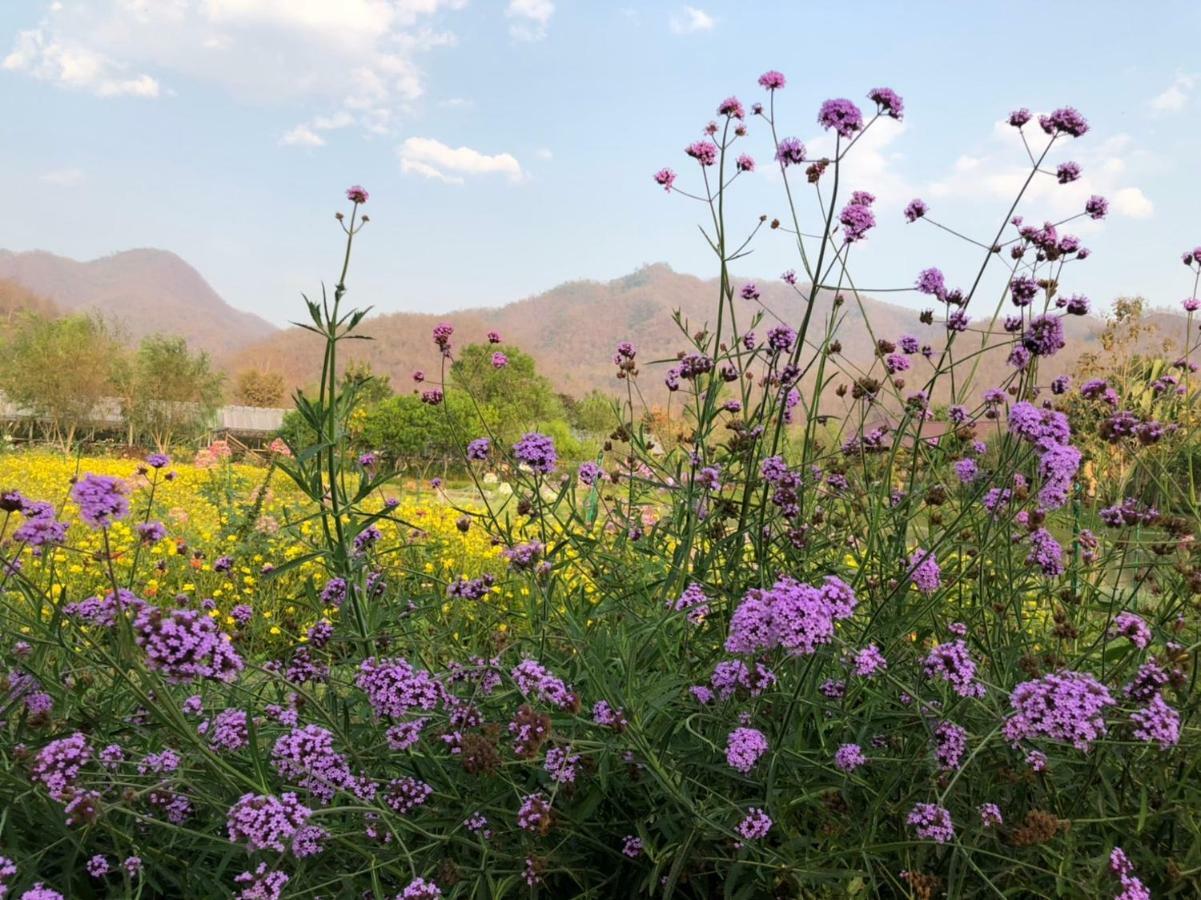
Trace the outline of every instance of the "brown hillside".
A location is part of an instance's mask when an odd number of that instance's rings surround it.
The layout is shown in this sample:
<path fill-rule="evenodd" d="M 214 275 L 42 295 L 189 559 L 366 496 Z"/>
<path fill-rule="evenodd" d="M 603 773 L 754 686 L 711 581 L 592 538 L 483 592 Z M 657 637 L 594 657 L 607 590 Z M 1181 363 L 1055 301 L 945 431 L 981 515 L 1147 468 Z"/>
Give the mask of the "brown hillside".
<path fill-rule="evenodd" d="M 367 362 L 375 372 L 389 375 L 396 390 L 409 390 L 411 372 L 420 368 L 436 381 L 439 361 L 429 334 L 436 323 L 446 320 L 455 326 L 454 343 L 482 342 L 490 329 L 534 356 L 540 368 L 562 392 L 577 396 L 594 389 L 614 391 L 619 388 L 611 361 L 614 345 L 623 339 L 636 342 L 641 362 L 672 357 L 685 346 L 671 313 L 679 308 L 693 333 L 713 321 L 718 283 L 675 272 L 663 264 L 654 264 L 608 283 L 581 281 L 566 283 L 539 295 L 494 309 L 477 309 L 436 315 L 401 313 L 369 317 L 360 328 L 374 340 L 347 344 L 347 361 Z M 921 325 L 917 310 L 864 298 L 862 312 L 852 299 L 840 310 L 845 317 L 838 330 L 848 367 L 870 362 L 875 337 L 895 338 L 909 333 L 938 347 L 942 327 Z M 231 368 L 260 368 L 283 373 L 290 384 L 301 386 L 314 382 L 321 362 L 315 336 L 294 328 L 278 332 L 248 347 L 230 361 Z M 1069 369 L 1079 352 L 1094 347 L 1102 325 L 1099 317 L 1068 318 L 1069 349 L 1055 358 L 1052 373 Z M 795 328 L 802 317 L 801 301 L 786 284 L 760 282 L 765 305 Z M 978 382 L 985 386 L 995 383 L 1005 370 L 1004 353 L 990 353 L 982 359 Z M 654 399 L 660 399 L 661 371 L 646 366 L 642 382 Z M 821 296 L 812 334 L 822 334 L 832 298 Z M 739 300 L 739 325 L 744 328 L 752 316 L 752 306 Z M 763 332 L 776 322 L 768 317 L 758 329 Z M 977 346 L 980 337 L 969 337 Z"/>
<path fill-rule="evenodd" d="M 0 250 L 0 277 L 51 300 L 61 312 L 94 311 L 117 325 L 122 333 L 135 340 L 153 332 L 182 336 L 193 346 L 222 358 L 250 343 L 267 337 L 277 329 L 256 315 L 231 308 L 189 264 L 171 252 L 152 249 L 137 249 L 86 262 L 81 262 L 42 251 L 19 253 Z"/>

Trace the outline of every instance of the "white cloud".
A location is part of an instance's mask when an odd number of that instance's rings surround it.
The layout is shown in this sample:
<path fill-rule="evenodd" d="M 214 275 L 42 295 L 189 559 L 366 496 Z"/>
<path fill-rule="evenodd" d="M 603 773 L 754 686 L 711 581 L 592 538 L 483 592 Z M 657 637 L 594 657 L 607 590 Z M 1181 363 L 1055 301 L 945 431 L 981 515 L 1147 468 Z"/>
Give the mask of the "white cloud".
<path fill-rule="evenodd" d="M 280 144 L 286 146 L 294 146 L 317 147 L 324 146 L 325 140 L 315 130 L 301 123 L 287 132 L 280 139 Z"/>
<path fill-rule="evenodd" d="M 676 34 L 685 34 L 703 31 L 710 31 L 715 27 L 716 21 L 711 15 L 701 9 L 689 6 L 685 6 L 680 14 L 673 15 L 669 22 L 671 31 Z"/>
<path fill-rule="evenodd" d="M 549 22 L 555 10 L 554 3 L 549 0 L 510 0 L 505 12 L 506 17 L 511 20 L 508 33 L 515 39 L 526 41 L 537 41 L 546 37 Z"/>
<path fill-rule="evenodd" d="M 419 63 L 423 53 L 455 44 L 454 34 L 438 27 L 443 13 L 463 7 L 464 0 L 94 0 L 88 3 L 45 4 L 46 15 L 36 28 L 20 33 L 3 61 L 4 68 L 70 88 L 87 90 L 100 96 L 132 95 L 150 97 L 169 92 L 159 85 L 189 79 L 220 87 L 244 102 L 300 105 L 309 109 L 310 117 L 289 131 L 282 142 L 313 146 L 331 130 L 353 124 L 373 132 L 390 132 L 397 115 L 407 112 L 425 93 L 425 79 Z"/>
<path fill-rule="evenodd" d="M 1188 103 L 1191 93 L 1197 82 L 1197 76 L 1188 74 L 1178 74 L 1169 87 L 1149 101 L 1153 112 L 1162 113 L 1177 112 L 1183 109 Z"/>
<path fill-rule="evenodd" d="M 890 148 L 907 130 L 907 124 L 888 118 L 880 118 L 864 133 L 845 156 L 841 164 L 840 181 L 844 188 L 844 193 L 855 190 L 865 190 L 875 195 L 882 204 L 891 205 L 907 203 L 914 195 L 914 187 L 900 170 L 906 157 Z M 835 150 L 835 140 L 832 132 L 823 132 L 820 136 L 806 142 L 808 157 L 812 159 L 833 157 Z M 765 166 L 765 172 L 773 171 L 775 166 Z"/>
<path fill-rule="evenodd" d="M 159 97 L 160 87 L 157 81 L 147 74 L 128 75 L 125 67 L 103 54 L 80 44 L 58 38 L 39 27 L 18 33 L 13 50 L 4 58 L 2 65 L 5 70 L 25 73 L 37 79 L 57 83 L 69 89 L 88 91 L 102 97 L 131 96 L 150 98 Z"/>
<path fill-rule="evenodd" d="M 509 153 L 488 155 L 467 147 L 453 148 L 434 139 L 417 137 L 405 140 L 398 150 L 401 161 L 402 171 L 442 180 L 451 183 L 463 183 L 462 175 L 505 174 L 511 181 L 520 181 L 524 176 L 518 160 Z"/>
<path fill-rule="evenodd" d="M 1043 169 L 1053 172 L 1061 162 L 1071 160 L 1080 163 L 1083 175 L 1075 181 L 1060 185 L 1052 174 L 1038 174 L 1026 190 L 1020 212 L 1030 219 L 1050 218 L 1064 219 L 1082 212 L 1089 197 L 1096 193 L 1109 199 L 1111 214 L 1141 219 L 1154 215 L 1154 205 L 1141 189 L 1130 182 L 1129 162 L 1144 163 L 1148 157 L 1127 134 L 1116 134 L 1097 142 L 1091 134 L 1079 141 L 1057 141 L 1054 157 L 1043 163 Z M 1030 165 L 1018 130 L 1001 121 L 994 127 L 989 145 L 977 155 L 959 157 L 947 175 L 924 186 L 914 195 L 954 203 L 987 201 L 1000 203 L 1014 198 L 1029 176 Z M 1073 230 L 1087 232 L 1100 226 L 1088 218 L 1073 222 Z M 1042 131 L 1027 128 L 1035 154 L 1041 148 Z"/>
<path fill-rule="evenodd" d="M 553 157 L 553 153 L 549 148 L 543 147 L 538 149 L 535 151 L 535 155 L 538 159 L 545 160 L 551 160 Z"/>
<path fill-rule="evenodd" d="M 65 168 L 47 172 L 39 176 L 40 181 L 53 185 L 63 187 L 73 187 L 81 183 L 84 179 L 84 175 L 83 171 L 77 168 Z"/>

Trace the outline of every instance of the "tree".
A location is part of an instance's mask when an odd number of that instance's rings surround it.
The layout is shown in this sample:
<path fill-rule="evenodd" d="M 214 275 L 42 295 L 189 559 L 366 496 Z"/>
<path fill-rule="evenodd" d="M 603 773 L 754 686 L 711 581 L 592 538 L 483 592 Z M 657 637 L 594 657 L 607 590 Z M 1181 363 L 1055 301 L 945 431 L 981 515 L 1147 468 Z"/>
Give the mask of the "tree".
<path fill-rule="evenodd" d="M 145 338 L 121 377 L 123 413 L 136 439 L 152 441 L 157 449 L 164 451 L 175 442 L 196 439 L 209 426 L 220 403 L 223 376 L 214 371 L 207 353 L 190 354 L 185 339 L 155 335 Z"/>
<path fill-rule="evenodd" d="M 621 417 L 614 399 L 594 389 L 580 399 L 573 401 L 564 401 L 567 407 L 568 419 L 574 428 L 589 435 L 607 435 L 621 424 Z"/>
<path fill-rule="evenodd" d="M 101 319 L 83 315 L 52 319 L 27 314 L 20 317 L 0 349 L 0 387 L 10 402 L 41 421 L 47 437 L 70 449 L 80 426 L 94 420 L 103 398 L 111 393 L 113 386 L 113 370 L 123 351 Z"/>
<path fill-rule="evenodd" d="M 410 464 L 423 465 L 434 463 L 453 465 L 461 460 L 462 448 L 469 440 L 479 435 L 478 417 L 470 399 L 461 394 L 451 394 L 438 407 L 423 403 L 416 395 L 395 395 L 366 408 L 357 429 L 356 440 L 362 448 L 381 452 L 402 467 Z"/>
<path fill-rule="evenodd" d="M 254 369 L 247 369 L 238 374 L 235 381 L 233 397 L 236 402 L 245 406 L 268 408 L 278 408 L 283 401 L 286 385 L 282 374 Z"/>
<path fill-rule="evenodd" d="M 499 351 L 497 345 L 470 344 L 463 347 L 450 369 L 453 387 L 470 395 L 483 418 L 501 440 L 509 442 L 551 420 L 566 418 L 566 411 L 548 379 L 537 373 L 533 358 L 517 348 L 507 347 L 500 351 L 507 357 L 507 364 L 499 368 L 493 366 L 493 354 Z M 482 426 L 477 417 L 476 429 Z"/>

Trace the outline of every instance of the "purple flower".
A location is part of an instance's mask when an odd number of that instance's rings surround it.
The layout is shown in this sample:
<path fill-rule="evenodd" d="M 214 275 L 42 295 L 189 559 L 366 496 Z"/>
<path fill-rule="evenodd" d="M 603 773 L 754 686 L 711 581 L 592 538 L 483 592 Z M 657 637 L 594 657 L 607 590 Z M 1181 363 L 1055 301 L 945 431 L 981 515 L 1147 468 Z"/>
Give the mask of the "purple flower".
<path fill-rule="evenodd" d="M 1053 355 L 1066 346 L 1065 342 L 1062 321 L 1058 316 L 1041 315 L 1032 319 L 1022 337 L 1022 344 L 1025 349 L 1037 356 L 1047 357 Z"/>
<path fill-rule="evenodd" d="M 244 886 L 238 896 L 238 900 L 280 900 L 284 888 L 290 877 L 281 871 L 268 870 L 266 862 L 261 862 L 253 873 L 248 871 L 242 873 L 235 877 L 234 882 Z"/>
<path fill-rule="evenodd" d="M 1067 134 L 1073 137 L 1080 137 L 1090 129 L 1086 120 L 1075 108 L 1065 107 L 1056 110 L 1050 114 L 1039 117 L 1039 122 L 1044 132 L 1050 135 Z"/>
<path fill-rule="evenodd" d="M 757 762 L 768 750 L 768 743 L 764 734 L 756 729 L 745 727 L 739 727 L 730 732 L 727 739 L 726 759 L 729 766 L 744 774 L 749 773 L 754 767 Z"/>
<path fill-rule="evenodd" d="M 840 746 L 836 752 L 834 758 L 835 766 L 843 772 L 851 772 L 867 763 L 867 759 L 859 745 L 851 742 Z"/>
<path fill-rule="evenodd" d="M 861 111 L 851 100 L 843 98 L 825 100 L 819 110 L 818 123 L 826 130 L 834 129 L 841 137 L 848 138 L 863 127 L 863 120 Z"/>
<path fill-rule="evenodd" d="M 989 828 L 1003 824 L 1003 817 L 1000 809 L 998 805 L 987 801 L 978 808 L 982 827 Z"/>
<path fill-rule="evenodd" d="M 922 665 L 927 678 L 937 677 L 951 684 L 956 693 L 963 697 L 979 697 L 984 695 L 984 687 L 975 681 L 976 667 L 966 643 L 961 639 L 939 645 L 930 650 Z"/>
<path fill-rule="evenodd" d="M 931 295 L 941 298 L 946 295 L 946 287 L 943 273 L 938 269 L 933 267 L 921 271 L 916 282 L 916 290 L 920 293 Z"/>
<path fill-rule="evenodd" d="M 763 809 L 756 807 L 750 807 L 746 816 L 738 825 L 736 829 L 743 841 L 759 840 L 766 836 L 772 827 L 773 822 Z"/>
<path fill-rule="evenodd" d="M 871 677 L 887 668 L 887 660 L 875 644 L 870 644 L 856 653 L 854 660 L 854 673 L 861 677 Z"/>
<path fill-rule="evenodd" d="M 395 900 L 437 900 L 443 896 L 440 887 L 434 882 L 425 880 L 424 878 L 419 877 L 412 880 L 401 893 L 396 896 Z"/>
<path fill-rule="evenodd" d="M 892 89 L 885 87 L 877 87 L 868 92 L 868 98 L 877 104 L 878 112 L 897 120 L 902 120 L 904 112 L 904 103 L 902 98 Z"/>
<path fill-rule="evenodd" d="M 1185 298 L 1181 303 L 1182 307 L 1186 312 L 1194 312 L 1201 308 L 1201 300 L 1195 297 Z"/>
<path fill-rule="evenodd" d="M 1061 164 L 1057 168 L 1056 175 L 1058 183 L 1065 184 L 1075 181 L 1081 176 L 1081 168 L 1078 163 L 1069 161 Z"/>
<path fill-rule="evenodd" d="M 309 725 L 302 728 L 295 728 L 277 739 L 272 749 L 272 764 L 282 777 L 298 784 L 326 803 L 332 799 L 336 790 L 349 788 L 354 780 L 344 757 L 333 749 L 333 733 L 316 725 Z"/>
<path fill-rule="evenodd" d="M 502 342 L 501 336 L 498 332 L 493 330 L 488 332 L 486 336 L 489 343 L 492 344 L 497 344 Z"/>
<path fill-rule="evenodd" d="M 32 888 L 22 893 L 20 900 L 64 900 L 63 895 L 49 888 L 46 888 L 43 882 L 37 882 Z"/>
<path fill-rule="evenodd" d="M 1030 534 L 1030 551 L 1026 559 L 1027 564 L 1037 566 L 1046 577 L 1057 577 L 1063 573 L 1064 567 L 1062 560 L 1062 547 L 1045 528 L 1040 528 Z"/>
<path fill-rule="evenodd" d="M 772 91 L 783 88 L 786 83 L 785 75 L 775 70 L 769 70 L 761 75 L 758 80 L 759 85 L 770 91 Z"/>
<path fill-rule="evenodd" d="M 363 204 L 367 202 L 369 195 L 367 191 L 360 185 L 355 185 L 347 189 L 346 195 L 349 200 L 356 204 Z"/>
<path fill-rule="evenodd" d="M 246 843 L 251 851 L 269 849 L 284 852 L 299 829 L 306 824 L 312 814 L 311 810 L 302 804 L 294 793 L 284 793 L 281 797 L 245 793 L 230 809 L 227 815 L 227 831 L 230 842 Z"/>
<path fill-rule="evenodd" d="M 669 168 L 663 168 L 654 174 L 654 179 L 657 184 L 663 187 L 665 191 L 670 192 L 672 188 L 674 181 L 677 177 L 675 172 Z"/>
<path fill-rule="evenodd" d="M 918 836 L 923 839 L 928 839 L 940 844 L 946 843 L 954 838 L 954 828 L 949 811 L 939 805 L 928 803 L 917 803 L 907 816 L 907 824 L 914 827 Z"/>
<path fill-rule="evenodd" d="M 1032 116 L 1030 110 L 1024 107 L 1010 113 L 1008 119 L 1008 123 L 1012 126 L 1020 128 L 1030 121 Z"/>
<path fill-rule="evenodd" d="M 731 96 L 722 101 L 717 110 L 718 114 L 733 118 L 743 119 L 745 114 L 743 104 L 735 97 Z"/>
<path fill-rule="evenodd" d="M 85 867 L 87 872 L 92 878 L 101 879 L 105 877 L 110 871 L 110 865 L 107 858 L 101 854 L 96 854 L 89 859 Z"/>
<path fill-rule="evenodd" d="M 697 160 L 701 165 L 706 167 L 714 165 L 717 159 L 718 149 L 716 145 L 710 141 L 697 141 L 684 148 L 687 155 Z"/>
<path fill-rule="evenodd" d="M 929 209 L 928 205 L 921 198 L 916 198 L 911 200 L 904 210 L 904 216 L 907 222 L 912 223 L 926 215 Z"/>
<path fill-rule="evenodd" d="M 557 455 L 552 438 L 536 432 L 531 432 L 524 435 L 513 447 L 514 454 L 519 461 L 529 466 L 533 471 L 543 474 L 547 474 L 554 471 L 557 461 Z"/>
<path fill-rule="evenodd" d="M 497 351 L 492 354 L 491 361 L 491 365 L 496 369 L 501 369 L 506 367 L 509 361 L 507 356 L 502 352 Z"/>
<path fill-rule="evenodd" d="M 28 516 L 13 532 L 14 540 L 34 548 L 39 548 L 51 545 L 57 545 L 65 542 L 70 523 L 57 521 L 54 517 L 53 511 Z"/>
<path fill-rule="evenodd" d="M 127 487 L 123 481 L 112 477 L 87 474 L 71 488 L 71 496 L 79 508 L 80 518 L 92 528 L 104 528 L 128 515 L 129 505 L 126 497 Z"/>
<path fill-rule="evenodd" d="M 755 162 L 753 158 L 747 154 L 740 154 L 736 161 L 736 167 L 739 172 L 753 172 L 755 169 Z"/>
<path fill-rule="evenodd" d="M 745 654 L 782 646 L 795 655 L 810 655 L 833 638 L 835 620 L 848 617 L 855 604 L 854 594 L 842 582 L 819 589 L 784 576 L 776 582 L 770 590 L 753 589 L 745 595 L 731 618 L 725 647 L 728 652 Z"/>
<path fill-rule="evenodd" d="M 1156 742 L 1161 750 L 1166 750 L 1176 745 L 1179 741 L 1181 723 L 1179 713 L 1165 702 L 1160 695 L 1156 694 L 1145 708 L 1131 714 L 1131 721 L 1134 726 L 1133 734 L 1136 739 L 1146 742 Z"/>
<path fill-rule="evenodd" d="M 1121 890 L 1113 900 L 1151 900 L 1151 893 L 1134 874 L 1133 867 L 1124 851 L 1119 847 L 1115 847 L 1111 852 L 1109 865 L 1111 873 L 1120 879 Z"/>
<path fill-rule="evenodd" d="M 935 758 L 943 769 L 952 770 L 959 768 L 964 754 L 967 749 L 967 730 L 952 722 L 942 721 L 935 730 Z"/>
<path fill-rule="evenodd" d="M 796 137 L 787 137 L 779 141 L 775 158 L 783 167 L 803 163 L 806 158 L 806 146 Z"/>
<path fill-rule="evenodd" d="M 1088 673 L 1062 671 L 1017 685 L 1011 693 L 1009 701 L 1014 714 L 1004 724 L 1003 734 L 1010 743 L 1040 738 L 1071 744 L 1080 750 L 1087 751 L 1093 742 L 1107 733 L 1103 710 L 1115 703 L 1106 687 Z"/>
<path fill-rule="evenodd" d="M 449 355 L 450 349 L 450 339 L 455 329 L 451 324 L 443 322 L 435 326 L 432 332 L 432 336 L 435 343 L 443 355 Z"/>
<path fill-rule="evenodd" d="M 1109 204 L 1105 197 L 1097 195 L 1092 195 L 1086 203 L 1085 210 L 1086 214 L 1091 218 L 1095 220 L 1099 220 L 1104 219 L 1107 214 L 1109 208 Z"/>
<path fill-rule="evenodd" d="M 1144 620 L 1137 615 L 1128 611 L 1123 611 L 1115 617 L 1111 630 L 1111 635 L 1126 637 L 1139 649 L 1144 649 L 1150 644 L 1152 637 L 1150 628 Z"/>
<path fill-rule="evenodd" d="M 1027 275 L 1021 275 L 1014 278 L 1010 283 L 1010 289 L 1012 296 L 1012 301 L 1016 306 L 1023 307 L 1027 305 L 1036 297 L 1039 290 L 1039 285 L 1034 279 Z"/>
<path fill-rule="evenodd" d="M 209 734 L 209 746 L 217 752 L 236 752 L 249 746 L 248 717 L 246 711 L 236 708 L 227 708 L 216 714 L 211 723 L 204 722 L 198 730 L 199 734 Z"/>
<path fill-rule="evenodd" d="M 234 648 L 228 635 L 219 630 L 214 620 L 195 611 L 178 609 L 167 611 L 147 604 L 139 610 L 133 624 L 135 642 L 145 652 L 147 668 L 162 673 L 168 681 L 179 683 L 201 678 L 230 682 L 234 680 L 244 663 Z"/>
<path fill-rule="evenodd" d="M 61 801 L 65 800 L 79 775 L 83 765 L 89 761 L 92 755 L 92 750 L 84 734 L 77 732 L 70 736 L 55 740 L 43 747 L 36 757 L 31 770 L 31 778 L 45 786 L 52 798 Z"/>
<path fill-rule="evenodd" d="M 933 552 L 918 550 L 911 555 L 909 561 L 910 570 L 909 577 L 914 586 L 923 593 L 928 595 L 934 593 L 941 585 L 941 571 Z"/>
<path fill-rule="evenodd" d="M 404 719 L 413 709 L 429 711 L 438 707 L 444 696 L 443 688 L 438 680 L 427 671 L 415 668 L 402 658 L 388 659 L 371 657 L 361 663 L 355 681 L 356 686 L 367 694 L 370 703 L 376 715 L 382 718 Z"/>
<path fill-rule="evenodd" d="M 523 831 L 546 833 L 551 825 L 551 805 L 545 794 L 538 792 L 524 797 L 517 816 L 517 823 Z"/>
<path fill-rule="evenodd" d="M 398 814 L 405 815 L 426 802 L 433 792 L 432 787 L 426 783 L 410 776 L 407 776 L 390 781 L 383 796 L 383 800 L 388 807 Z"/>
<path fill-rule="evenodd" d="M 478 461 L 483 461 L 487 459 L 492 445 L 487 437 L 471 440 L 466 447 L 466 455 L 469 460 Z"/>
<path fill-rule="evenodd" d="M 841 210 L 839 220 L 843 227 L 846 243 L 853 243 L 863 239 L 868 231 L 876 224 L 875 216 L 867 205 L 852 201 Z"/>

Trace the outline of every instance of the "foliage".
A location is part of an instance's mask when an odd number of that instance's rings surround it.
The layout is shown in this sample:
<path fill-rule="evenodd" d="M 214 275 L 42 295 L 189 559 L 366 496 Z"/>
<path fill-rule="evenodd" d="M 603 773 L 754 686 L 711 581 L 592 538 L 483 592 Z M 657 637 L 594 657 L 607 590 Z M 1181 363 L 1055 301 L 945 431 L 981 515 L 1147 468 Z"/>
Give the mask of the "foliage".
<path fill-rule="evenodd" d="M 286 389 L 284 378 L 280 373 L 263 371 L 256 369 L 246 369 L 237 375 L 233 390 L 233 397 L 236 403 L 247 406 L 269 408 L 276 408 L 283 402 Z"/>
<path fill-rule="evenodd" d="M 223 376 L 214 370 L 206 352 L 190 353 L 184 338 L 155 335 L 144 338 L 136 352 L 118 368 L 117 383 L 121 393 L 123 414 L 135 439 L 148 441 L 162 453 L 177 442 L 194 440 L 208 428 L 221 400 Z"/>
<path fill-rule="evenodd" d="M 0 389 L 10 402 L 38 417 L 49 438 L 70 448 L 80 427 L 94 420 L 100 413 L 101 400 L 112 392 L 113 364 L 120 356 L 119 344 L 100 318 L 85 316 L 45 318 L 29 313 L 21 317 L 0 344 Z"/>

